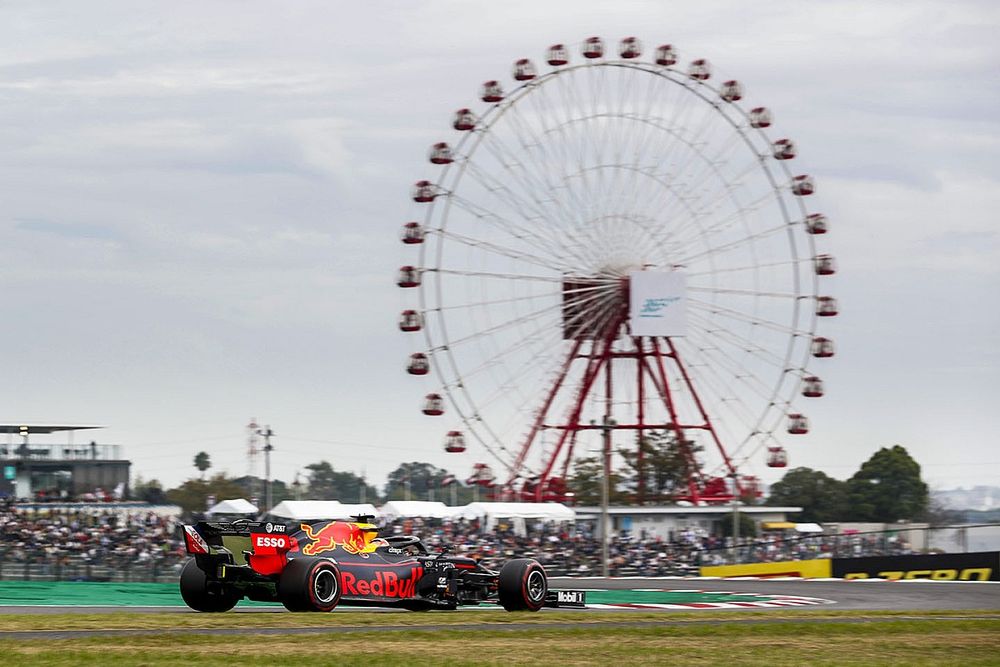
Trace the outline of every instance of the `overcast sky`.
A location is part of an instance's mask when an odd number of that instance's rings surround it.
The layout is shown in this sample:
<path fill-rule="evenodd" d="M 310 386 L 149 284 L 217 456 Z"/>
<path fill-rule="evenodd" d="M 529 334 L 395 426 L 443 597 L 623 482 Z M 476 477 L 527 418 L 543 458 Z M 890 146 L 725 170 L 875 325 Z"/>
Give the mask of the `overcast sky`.
<path fill-rule="evenodd" d="M 97 441 L 122 444 L 136 474 L 174 485 L 193 474 L 193 454 L 207 450 L 217 471 L 247 473 L 244 426 L 252 416 L 275 429 L 273 472 L 287 482 L 306 464 L 322 459 L 381 483 L 400 460 L 427 460 L 464 475 L 480 454 L 450 459 L 441 451 L 442 426 L 419 414 L 420 391 L 401 370 L 410 347 L 395 327 L 403 299 L 392 282 L 404 254 L 396 236 L 410 209 L 408 185 L 427 174 L 426 151 L 431 142 L 451 139 L 450 114 L 460 106 L 480 106 L 475 93 L 485 78 L 508 80 L 511 63 L 522 56 L 541 62 L 548 44 L 637 35 L 650 47 L 668 41 L 745 83 L 748 101 L 773 108 L 782 133 L 798 142 L 800 168 L 818 179 L 814 208 L 829 214 L 833 230 L 823 242 L 840 262 L 832 287 L 843 313 L 826 331 L 837 342 L 838 357 L 823 368 L 829 395 L 808 405 L 813 432 L 789 443 L 790 460 L 845 479 L 879 447 L 901 443 L 916 457 L 933 488 L 1000 483 L 1000 28 L 1000 5 L 994 2 L 523 2 L 36 2 L 0 1 L 0 360 L 0 419 L 4 422 L 103 424 Z M 757 472 L 770 482 L 778 476 L 761 465 Z"/>

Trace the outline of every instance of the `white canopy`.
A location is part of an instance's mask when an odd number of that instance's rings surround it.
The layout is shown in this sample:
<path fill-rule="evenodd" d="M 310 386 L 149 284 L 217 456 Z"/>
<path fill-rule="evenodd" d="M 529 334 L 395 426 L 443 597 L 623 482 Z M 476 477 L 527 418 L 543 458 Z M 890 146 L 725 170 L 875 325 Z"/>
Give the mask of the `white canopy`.
<path fill-rule="evenodd" d="M 378 510 L 371 504 L 343 504 L 338 501 L 310 501 L 284 501 L 275 506 L 268 514 L 274 517 L 293 521 L 306 520 L 341 519 L 350 519 L 358 515 L 380 516 Z"/>
<path fill-rule="evenodd" d="M 802 533 L 819 533 L 823 532 L 823 528 L 819 524 L 815 523 L 795 523 L 795 531 Z"/>
<path fill-rule="evenodd" d="M 453 517 L 457 509 L 449 507 L 442 502 L 422 501 L 389 501 L 380 508 L 383 518 L 390 521 L 400 518 L 407 518 L 414 517 L 444 519 Z"/>
<path fill-rule="evenodd" d="M 516 503 L 494 502 L 473 502 L 458 510 L 457 516 L 468 519 L 484 518 L 491 522 L 499 518 L 510 518 L 539 519 L 551 521 L 575 521 L 576 515 L 574 510 L 564 505 L 557 503 Z"/>
<path fill-rule="evenodd" d="M 259 511 L 257 507 L 245 499 L 230 499 L 219 502 L 209 509 L 206 513 L 208 515 L 227 514 L 248 515 L 256 515 Z"/>

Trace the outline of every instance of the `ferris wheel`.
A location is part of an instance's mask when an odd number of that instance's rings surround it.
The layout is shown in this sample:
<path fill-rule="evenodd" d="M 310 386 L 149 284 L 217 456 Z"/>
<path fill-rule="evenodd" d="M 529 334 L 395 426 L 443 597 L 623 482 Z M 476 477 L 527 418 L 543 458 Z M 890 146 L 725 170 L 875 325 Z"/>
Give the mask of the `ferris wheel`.
<path fill-rule="evenodd" d="M 805 207 L 815 188 L 813 178 L 790 168 L 798 152 L 792 139 L 771 137 L 772 113 L 763 106 L 743 107 L 744 88 L 736 79 L 714 84 L 710 62 L 699 58 L 682 67 L 674 45 L 661 45 L 645 60 L 638 38 L 622 38 L 613 54 L 597 36 L 581 43 L 578 56 L 561 43 L 547 49 L 545 73 L 527 58 L 514 62 L 511 86 L 489 79 L 481 88 L 482 109 L 459 108 L 452 117 L 453 137 L 430 147 L 428 174 L 413 186 L 414 217 L 403 225 L 401 238 L 413 258 L 398 271 L 397 284 L 412 296 L 399 318 L 399 328 L 415 337 L 406 372 L 430 380 L 421 411 L 447 424 L 442 429 L 447 451 L 492 457 L 501 498 L 560 500 L 575 457 L 596 451 L 637 450 L 639 438 L 656 431 L 673 433 L 690 465 L 687 489 L 675 499 L 718 503 L 755 490 L 756 478 L 744 471 L 761 458 L 772 468 L 788 465 L 781 437 L 808 433 L 809 419 L 792 403 L 824 395 L 823 380 L 806 366 L 834 355 L 833 341 L 816 333 L 818 319 L 836 315 L 839 307 L 822 282 L 836 271 L 833 256 L 816 251 L 816 241 L 829 230 L 828 218 Z M 476 483 L 495 478 L 484 463 L 477 464 Z"/>

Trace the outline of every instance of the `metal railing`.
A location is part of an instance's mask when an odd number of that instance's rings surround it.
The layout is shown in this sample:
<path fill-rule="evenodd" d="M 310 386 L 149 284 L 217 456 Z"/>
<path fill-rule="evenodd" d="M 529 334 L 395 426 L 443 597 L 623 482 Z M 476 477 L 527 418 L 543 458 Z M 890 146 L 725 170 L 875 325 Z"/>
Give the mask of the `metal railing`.
<path fill-rule="evenodd" d="M 0 449 L 0 459 L 36 461 L 71 461 L 94 460 L 106 461 L 122 459 L 122 446 L 110 444 L 69 444 L 55 445 L 13 444 L 1 444 Z"/>
<path fill-rule="evenodd" d="M 152 582 L 169 583 L 176 582 L 185 558 L 175 558 L 159 561 L 125 561 L 118 563 L 95 563 L 79 557 L 42 558 L 32 561 L 8 559 L 0 553 L 0 581 L 82 581 L 105 582 Z"/>

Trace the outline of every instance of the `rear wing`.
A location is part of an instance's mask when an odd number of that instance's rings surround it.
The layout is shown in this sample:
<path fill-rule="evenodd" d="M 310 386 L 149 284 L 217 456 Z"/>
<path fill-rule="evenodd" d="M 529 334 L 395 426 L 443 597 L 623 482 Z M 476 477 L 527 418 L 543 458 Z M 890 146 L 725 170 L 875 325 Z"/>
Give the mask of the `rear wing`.
<path fill-rule="evenodd" d="M 227 543 L 238 543 L 244 540 L 249 544 L 252 537 L 263 535 L 276 537 L 287 535 L 287 527 L 283 524 L 279 523 L 238 520 L 231 522 L 201 521 L 193 525 L 183 524 L 183 533 L 186 549 L 189 554 L 210 554 L 231 551 L 226 548 Z M 288 543 L 289 538 L 282 540 L 268 540 L 268 542 L 282 541 Z"/>

